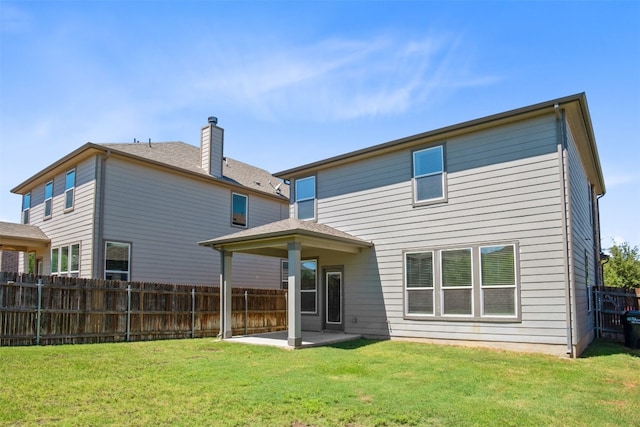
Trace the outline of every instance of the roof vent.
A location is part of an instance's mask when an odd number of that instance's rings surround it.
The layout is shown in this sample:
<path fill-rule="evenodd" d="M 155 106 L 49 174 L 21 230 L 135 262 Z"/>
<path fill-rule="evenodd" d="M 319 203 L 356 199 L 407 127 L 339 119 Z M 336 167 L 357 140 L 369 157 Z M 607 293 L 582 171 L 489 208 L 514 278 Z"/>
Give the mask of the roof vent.
<path fill-rule="evenodd" d="M 218 121 L 218 118 L 214 116 L 210 116 L 209 118 L 208 116 L 208 123 L 210 124 L 217 125 Z"/>

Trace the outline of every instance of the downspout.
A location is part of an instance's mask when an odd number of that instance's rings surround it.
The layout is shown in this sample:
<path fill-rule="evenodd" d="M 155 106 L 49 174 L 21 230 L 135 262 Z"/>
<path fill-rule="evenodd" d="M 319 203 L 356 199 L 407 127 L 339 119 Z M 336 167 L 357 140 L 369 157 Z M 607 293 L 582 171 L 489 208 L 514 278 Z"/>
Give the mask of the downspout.
<path fill-rule="evenodd" d="M 604 289 L 604 264 L 609 261 L 607 257 L 603 263 L 603 256 L 601 244 L 600 216 L 599 213 L 599 199 L 605 195 L 603 194 L 596 196 L 594 207 L 595 211 L 594 223 L 597 224 L 597 228 L 594 245 L 595 256 L 594 260 L 596 271 L 596 290 Z M 595 295 L 596 297 L 593 302 L 594 306 L 594 312 L 596 335 L 597 339 L 603 337 L 601 332 L 602 326 L 600 301 L 600 293 L 596 292 Z"/>
<path fill-rule="evenodd" d="M 104 266 L 102 262 L 104 249 L 104 238 L 105 196 L 106 162 L 111 154 L 111 150 L 107 150 L 106 155 L 98 156 L 99 162 L 99 170 L 97 174 L 96 191 L 97 191 L 96 200 L 94 204 L 94 221 L 97 221 L 96 234 L 94 245 L 94 258 L 93 277 L 104 277 Z"/>
<path fill-rule="evenodd" d="M 566 355 L 573 356 L 573 314 L 572 310 L 573 298 L 571 290 L 571 274 L 573 266 L 573 258 L 571 252 L 571 243 L 570 222 L 568 216 L 568 212 L 570 212 L 570 201 L 567 196 L 569 193 L 569 185 L 568 168 L 566 152 L 566 138 L 564 124 L 564 114 L 560 109 L 558 104 L 554 104 L 554 108 L 556 117 L 556 124 L 558 143 L 558 148 L 561 184 L 560 186 L 561 198 L 563 203 L 562 210 L 562 216 L 563 242 L 566 253 L 564 258 L 565 276 L 564 280 L 566 308 L 566 336 L 567 344 Z"/>
<path fill-rule="evenodd" d="M 598 272 L 597 278 L 598 278 L 596 286 L 604 287 L 604 276 L 603 269 L 604 263 L 602 263 L 601 229 L 600 225 L 599 202 L 600 198 L 601 198 L 605 195 L 603 194 L 596 196 L 595 207 L 595 216 L 594 220 L 597 226 L 597 231 L 596 236 L 597 240 L 594 243 L 595 258 L 599 267 L 597 268 Z"/>

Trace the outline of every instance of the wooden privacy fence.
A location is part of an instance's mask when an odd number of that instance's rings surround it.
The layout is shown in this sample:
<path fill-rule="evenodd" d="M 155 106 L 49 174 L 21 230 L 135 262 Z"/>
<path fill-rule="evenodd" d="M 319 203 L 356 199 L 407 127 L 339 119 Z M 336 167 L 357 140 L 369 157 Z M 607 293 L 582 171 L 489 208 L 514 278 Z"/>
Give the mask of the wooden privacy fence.
<path fill-rule="evenodd" d="M 218 287 L 115 281 L 61 277 L 49 277 L 10 273 L 0 273 L 0 346 L 68 344 L 132 341 L 205 337 L 213 337 L 219 335 L 220 319 L 220 296 Z M 242 288 L 234 288 L 232 295 L 232 333 L 237 334 L 249 334 L 282 330 L 286 329 L 287 313 L 286 291 Z"/>
<path fill-rule="evenodd" d="M 621 316 L 628 310 L 640 310 L 640 288 L 634 289 L 607 287 L 594 288 L 594 299 L 596 303 L 596 326 L 597 336 L 617 341 L 624 342 L 624 334 Z"/>

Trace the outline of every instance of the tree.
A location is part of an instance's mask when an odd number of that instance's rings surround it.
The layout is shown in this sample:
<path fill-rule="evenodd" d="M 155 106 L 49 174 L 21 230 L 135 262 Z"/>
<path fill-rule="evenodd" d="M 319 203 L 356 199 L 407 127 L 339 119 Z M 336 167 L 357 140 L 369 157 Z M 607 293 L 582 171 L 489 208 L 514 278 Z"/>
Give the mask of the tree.
<path fill-rule="evenodd" d="M 640 287 L 640 251 L 637 246 L 631 247 L 626 241 L 618 245 L 614 244 L 610 249 L 610 258 L 604 265 L 604 282 L 606 286 L 614 287 L 631 288 Z"/>

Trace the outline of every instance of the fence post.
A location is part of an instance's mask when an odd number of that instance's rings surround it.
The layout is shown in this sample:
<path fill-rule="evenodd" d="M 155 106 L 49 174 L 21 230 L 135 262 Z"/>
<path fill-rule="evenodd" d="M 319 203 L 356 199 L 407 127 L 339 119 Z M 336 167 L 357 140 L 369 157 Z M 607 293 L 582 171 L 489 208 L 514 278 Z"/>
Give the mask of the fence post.
<path fill-rule="evenodd" d="M 126 341 L 129 342 L 130 340 L 130 324 L 131 302 L 131 285 L 127 285 L 127 304 L 126 325 Z"/>
<path fill-rule="evenodd" d="M 245 289 L 244 295 L 245 315 L 245 322 L 244 320 L 245 326 L 245 335 L 249 334 L 248 333 L 248 293 Z"/>
<path fill-rule="evenodd" d="M 40 345 L 41 323 L 41 317 L 42 295 L 42 279 L 38 279 L 37 286 L 37 290 L 38 300 L 37 304 L 36 323 L 36 345 Z"/>
<path fill-rule="evenodd" d="M 192 301 L 191 308 L 191 327 L 192 325 L 191 332 L 191 338 L 195 338 L 195 288 L 192 288 L 191 293 L 191 303 Z"/>

